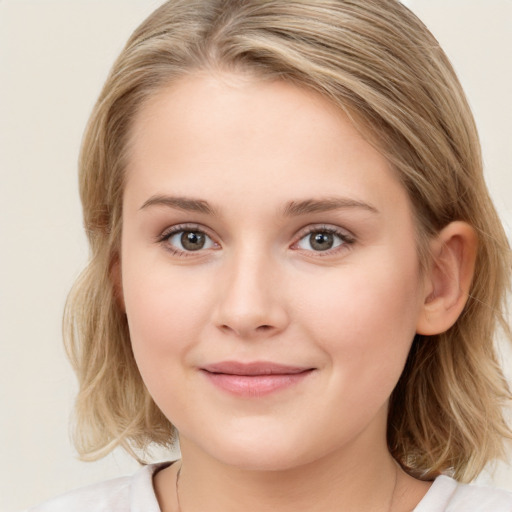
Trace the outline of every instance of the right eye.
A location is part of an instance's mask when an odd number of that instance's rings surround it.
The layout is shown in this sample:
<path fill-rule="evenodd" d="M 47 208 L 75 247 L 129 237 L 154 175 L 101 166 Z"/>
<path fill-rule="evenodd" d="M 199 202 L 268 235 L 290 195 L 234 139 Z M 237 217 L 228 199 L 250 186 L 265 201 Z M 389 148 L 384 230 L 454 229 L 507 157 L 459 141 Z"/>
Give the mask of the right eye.
<path fill-rule="evenodd" d="M 166 232 L 161 236 L 160 241 L 168 246 L 168 248 L 177 253 L 188 253 L 217 248 L 219 246 L 205 232 L 199 229 L 186 229 L 177 227 L 176 229 Z"/>

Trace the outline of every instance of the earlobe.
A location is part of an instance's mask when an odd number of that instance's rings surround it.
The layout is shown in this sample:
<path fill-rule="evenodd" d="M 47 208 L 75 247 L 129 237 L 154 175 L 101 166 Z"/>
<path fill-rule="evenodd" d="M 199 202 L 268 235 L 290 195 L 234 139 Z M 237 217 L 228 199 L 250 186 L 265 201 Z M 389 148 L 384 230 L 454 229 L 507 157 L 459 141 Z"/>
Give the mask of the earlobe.
<path fill-rule="evenodd" d="M 117 254 L 111 263 L 109 275 L 113 288 L 114 298 L 118 306 L 123 313 L 126 313 L 125 309 L 124 296 L 122 284 L 121 265 L 120 258 Z"/>
<path fill-rule="evenodd" d="M 424 301 L 417 325 L 417 333 L 424 335 L 435 335 L 446 331 L 454 324 L 462 312 L 467 301 L 474 270 L 478 244 L 476 232 L 469 224 L 461 221 L 456 221 L 449 224 L 439 232 L 438 236 L 431 241 L 431 263 L 429 271 L 425 278 L 426 287 Z"/>

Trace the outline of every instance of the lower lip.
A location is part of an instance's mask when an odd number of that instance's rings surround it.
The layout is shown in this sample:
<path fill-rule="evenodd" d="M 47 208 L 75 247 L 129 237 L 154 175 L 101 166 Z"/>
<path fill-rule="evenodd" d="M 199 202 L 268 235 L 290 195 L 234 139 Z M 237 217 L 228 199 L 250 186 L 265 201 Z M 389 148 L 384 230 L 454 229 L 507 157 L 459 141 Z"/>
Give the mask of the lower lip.
<path fill-rule="evenodd" d="M 298 384 L 311 374 L 313 370 L 308 370 L 303 372 L 290 374 L 249 375 L 238 375 L 218 373 L 203 372 L 208 379 L 217 387 L 229 393 L 243 397 L 258 397 L 278 392 Z"/>

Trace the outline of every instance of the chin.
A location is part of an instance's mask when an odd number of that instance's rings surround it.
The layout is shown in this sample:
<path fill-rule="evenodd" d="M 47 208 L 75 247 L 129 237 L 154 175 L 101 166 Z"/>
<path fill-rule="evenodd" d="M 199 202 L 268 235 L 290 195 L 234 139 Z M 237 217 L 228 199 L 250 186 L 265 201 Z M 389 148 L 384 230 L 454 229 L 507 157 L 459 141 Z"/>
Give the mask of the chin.
<path fill-rule="evenodd" d="M 251 438 L 232 438 L 227 442 L 220 442 L 210 445 L 215 446 L 215 450 L 208 450 L 211 456 L 224 464 L 231 466 L 243 471 L 286 471 L 311 462 L 315 459 L 315 454 L 305 452 L 304 442 L 298 443 L 292 442 L 290 438 L 285 440 L 268 435 L 265 439 L 258 435 Z"/>

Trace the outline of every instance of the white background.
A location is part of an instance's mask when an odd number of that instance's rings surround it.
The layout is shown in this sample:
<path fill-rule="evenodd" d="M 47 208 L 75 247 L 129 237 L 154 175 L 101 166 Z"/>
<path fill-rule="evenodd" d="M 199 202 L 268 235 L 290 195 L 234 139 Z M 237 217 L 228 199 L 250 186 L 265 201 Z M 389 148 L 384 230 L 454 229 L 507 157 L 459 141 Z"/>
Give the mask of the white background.
<path fill-rule="evenodd" d="M 19 510 L 68 489 L 109 477 L 133 472 L 138 465 L 120 452 L 97 463 L 78 462 L 69 440 L 68 422 L 76 385 L 63 351 L 60 331 L 62 310 L 67 291 L 87 259 L 87 247 L 81 229 L 81 216 L 76 183 L 76 162 L 83 128 L 109 68 L 131 32 L 161 1 L 156 0 L 0 0 L 0 418 L 0 512 Z M 440 41 L 454 63 L 468 94 L 481 132 L 488 184 L 507 227 L 512 225 L 512 0 L 410 0 L 406 3 L 423 19 Z M 512 466 L 500 464 L 494 476 L 484 475 L 481 480 L 512 489 Z"/>

